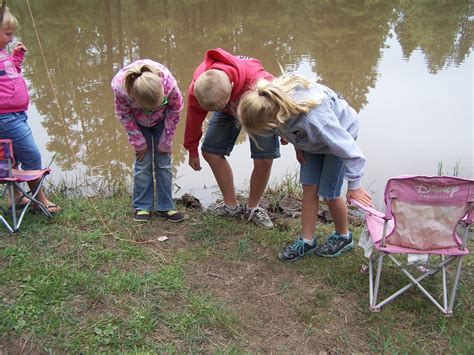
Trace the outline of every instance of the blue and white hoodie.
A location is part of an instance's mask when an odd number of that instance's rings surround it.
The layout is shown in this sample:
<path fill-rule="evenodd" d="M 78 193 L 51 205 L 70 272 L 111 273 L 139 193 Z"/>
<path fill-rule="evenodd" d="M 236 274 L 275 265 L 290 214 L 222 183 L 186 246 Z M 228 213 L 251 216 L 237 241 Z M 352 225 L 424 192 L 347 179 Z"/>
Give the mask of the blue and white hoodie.
<path fill-rule="evenodd" d="M 280 127 L 279 134 L 286 140 L 294 145 L 296 149 L 315 154 L 332 154 L 342 159 L 345 167 L 345 176 L 348 182 L 348 190 L 354 190 L 360 188 L 366 160 L 356 141 L 358 133 L 358 114 L 341 96 L 326 86 L 319 84 L 315 84 L 307 89 L 301 86 L 295 89 L 292 96 L 298 102 L 313 99 L 321 100 L 319 104 L 309 112 L 291 118 Z"/>

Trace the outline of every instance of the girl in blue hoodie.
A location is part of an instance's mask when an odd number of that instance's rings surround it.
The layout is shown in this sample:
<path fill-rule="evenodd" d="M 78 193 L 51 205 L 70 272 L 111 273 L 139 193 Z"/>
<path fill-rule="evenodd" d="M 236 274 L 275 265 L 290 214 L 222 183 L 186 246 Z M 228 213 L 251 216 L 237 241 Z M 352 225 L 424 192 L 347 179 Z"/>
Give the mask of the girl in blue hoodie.
<path fill-rule="evenodd" d="M 335 257 L 353 248 L 352 233 L 348 230 L 347 207 L 346 200 L 340 196 L 344 177 L 348 182 L 347 200 L 354 199 L 365 205 L 372 205 L 372 199 L 369 193 L 360 186 L 366 160 L 356 141 L 358 130 L 358 114 L 342 97 L 326 86 L 310 82 L 299 76 L 283 76 L 270 81 L 262 79 L 257 82 L 254 90 L 249 91 L 241 98 L 238 108 L 238 118 L 250 137 L 278 132 L 283 140 L 294 144 L 297 159 L 301 165 L 300 174 L 300 181 L 303 187 L 302 214 L 302 235 L 280 252 L 278 256 L 283 261 L 292 261 L 306 255 L 315 253 L 325 257 Z M 320 198 L 326 201 L 335 224 L 335 230 L 318 248 L 316 239 L 313 235 L 316 227 L 316 221 Z"/>

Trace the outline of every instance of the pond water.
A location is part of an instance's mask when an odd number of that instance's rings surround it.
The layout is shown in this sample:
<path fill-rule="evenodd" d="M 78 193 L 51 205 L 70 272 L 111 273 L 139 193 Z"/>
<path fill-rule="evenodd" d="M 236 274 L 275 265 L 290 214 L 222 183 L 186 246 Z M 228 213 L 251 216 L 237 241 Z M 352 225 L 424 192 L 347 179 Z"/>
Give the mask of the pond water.
<path fill-rule="evenodd" d="M 437 174 L 440 163 L 444 173 L 473 178 L 473 64 L 472 53 L 474 12 L 469 0 L 391 1 L 355 1 L 217 0 L 213 1 L 187 0 L 31 0 L 27 2 L 9 2 L 11 10 L 21 24 L 17 36 L 29 49 L 24 65 L 24 72 L 29 84 L 31 98 L 29 121 L 46 163 L 58 152 L 53 164 L 52 183 L 78 184 L 85 180 L 109 186 L 130 182 L 134 155 L 121 126 L 115 117 L 110 82 L 115 72 L 124 65 L 138 58 L 149 58 L 165 64 L 177 79 L 184 98 L 194 70 L 207 49 L 220 47 L 234 53 L 258 58 L 269 72 L 278 75 L 281 67 L 315 78 L 341 93 L 360 114 L 360 135 L 358 141 L 368 160 L 363 186 L 374 193 L 374 202 L 380 202 L 385 181 L 392 176 L 404 174 Z M 173 147 L 173 167 L 177 197 L 188 191 L 207 204 L 217 198 L 218 187 L 206 162 L 201 172 L 195 172 L 187 165 L 188 153 L 182 146 L 186 111 L 182 112 Z M 235 184 L 239 189 L 246 190 L 252 167 L 247 136 L 242 134 L 230 158 L 235 174 Z M 282 146 L 282 158 L 275 161 L 271 177 L 272 186 L 297 172 L 298 166 L 292 146 Z"/>

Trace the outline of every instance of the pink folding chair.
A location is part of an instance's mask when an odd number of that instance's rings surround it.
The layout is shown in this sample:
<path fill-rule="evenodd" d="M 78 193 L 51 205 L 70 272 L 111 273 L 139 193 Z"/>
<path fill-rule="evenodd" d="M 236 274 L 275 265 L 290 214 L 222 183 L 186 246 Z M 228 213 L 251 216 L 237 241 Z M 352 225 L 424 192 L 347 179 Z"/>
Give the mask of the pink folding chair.
<path fill-rule="evenodd" d="M 369 294 L 370 310 L 376 312 L 415 285 L 445 316 L 451 316 L 461 272 L 462 258 L 470 252 L 466 246 L 469 230 L 474 218 L 474 180 L 456 177 L 442 176 L 402 176 L 389 179 L 385 187 L 384 198 L 386 206 L 385 214 L 372 208 L 363 206 L 355 200 L 351 201 L 365 212 L 365 233 L 373 249 L 378 252 L 378 258 L 369 250 L 366 254 L 369 259 Z M 408 279 L 409 283 L 383 300 L 378 302 L 379 290 L 381 282 L 382 266 L 386 255 Z M 421 285 L 421 281 L 439 272 L 441 270 L 442 296 L 441 304 Z M 400 261 L 396 255 L 426 254 L 430 256 L 430 263 L 424 264 L 417 268 L 411 268 Z M 457 263 L 449 294 L 446 267 L 454 261 Z M 377 258 L 377 269 L 374 281 L 373 268 L 375 260 Z M 465 227 L 462 239 L 457 233 Z M 411 275 L 416 271 L 419 275 Z"/>
<path fill-rule="evenodd" d="M 45 178 L 50 172 L 50 167 L 40 170 L 34 170 L 26 171 L 14 169 L 15 163 L 13 152 L 12 141 L 8 139 L 0 139 L 0 184 L 5 185 L 2 196 L 9 195 L 10 209 L 1 208 L 0 222 L 7 228 L 10 233 L 14 233 L 19 229 L 24 217 L 32 203 L 48 217 L 51 219 L 52 215 L 48 210 L 36 197 L 43 183 Z M 23 183 L 38 180 L 36 188 L 32 191 L 23 189 Z M 21 194 L 19 199 L 15 201 L 14 192 L 16 188 Z M 18 205 L 19 202 L 26 198 L 28 202 L 23 205 Z"/>

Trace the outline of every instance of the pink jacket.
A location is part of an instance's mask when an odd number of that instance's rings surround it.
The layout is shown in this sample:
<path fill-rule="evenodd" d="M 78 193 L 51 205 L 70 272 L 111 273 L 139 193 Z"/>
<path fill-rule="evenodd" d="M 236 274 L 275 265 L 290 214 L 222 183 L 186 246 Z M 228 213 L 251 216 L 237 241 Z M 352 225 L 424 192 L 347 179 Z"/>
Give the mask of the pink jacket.
<path fill-rule="evenodd" d="M 11 55 L 4 50 L 0 50 L 0 114 L 1 114 L 25 111 L 28 109 L 29 99 L 28 90 L 24 79 L 21 74 L 21 65 L 24 59 L 25 53 L 17 48 Z"/>
<path fill-rule="evenodd" d="M 129 142 L 137 151 L 147 148 L 146 140 L 139 129 L 137 124 L 146 127 L 153 127 L 165 119 L 164 126 L 165 126 L 158 145 L 158 149 L 163 152 L 171 152 L 172 143 L 183 106 L 183 101 L 181 93 L 174 78 L 168 69 L 160 63 L 147 59 L 141 59 L 129 64 L 120 70 L 113 79 L 111 84 L 115 97 L 115 109 L 117 117 L 127 133 Z M 163 75 L 162 80 L 163 84 L 164 94 L 168 99 L 168 104 L 149 115 L 145 114 L 143 110 L 134 103 L 132 98 L 128 95 L 124 86 L 124 74 L 129 67 L 137 64 L 147 64 L 158 69 Z"/>

